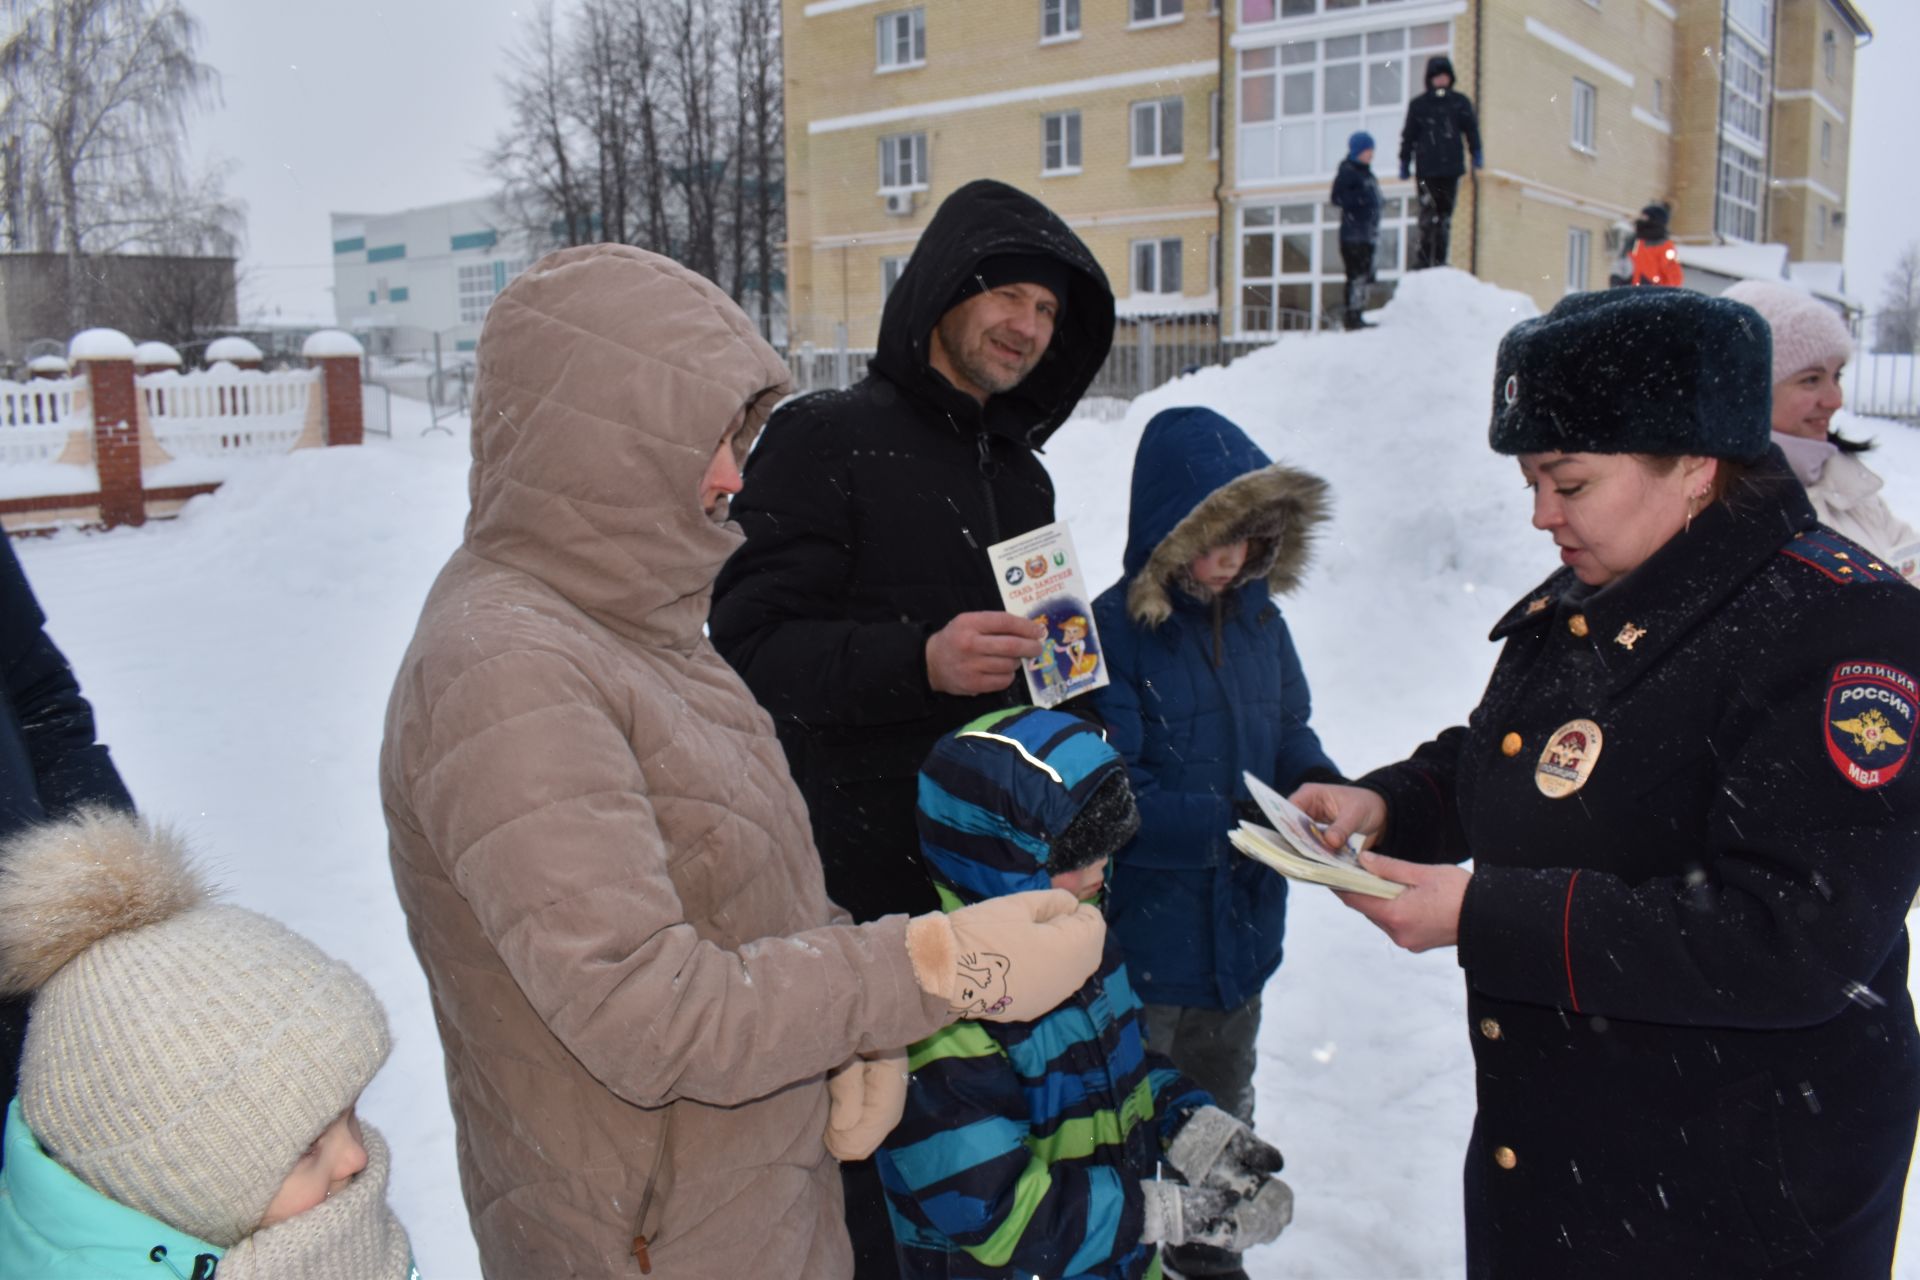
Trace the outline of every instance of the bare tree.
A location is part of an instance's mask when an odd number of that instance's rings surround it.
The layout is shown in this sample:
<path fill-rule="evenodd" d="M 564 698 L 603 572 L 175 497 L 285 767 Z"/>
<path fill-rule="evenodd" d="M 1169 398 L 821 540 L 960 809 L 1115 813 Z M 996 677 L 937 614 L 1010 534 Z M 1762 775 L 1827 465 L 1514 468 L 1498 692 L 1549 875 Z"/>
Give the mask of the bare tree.
<path fill-rule="evenodd" d="M 568 80 L 568 58 L 562 54 L 551 3 L 542 3 L 529 20 L 521 45 L 509 51 L 509 70 L 501 80 L 514 122 L 488 155 L 487 168 L 504 179 L 499 198 L 507 211 L 540 241 L 556 237 L 561 244 L 585 243 L 592 239 L 591 198 L 585 186 L 582 163 L 575 153 L 574 106 Z"/>
<path fill-rule="evenodd" d="M 238 245 L 242 214 L 238 205 L 226 199 L 219 171 L 190 177 L 183 153 L 189 112 L 217 101 L 217 74 L 196 56 L 200 27 L 178 0 L 7 0 L 10 33 L 0 45 L 0 86 L 6 94 L 0 121 L 5 140 L 0 175 L 6 183 L 4 206 L 10 247 L 66 255 L 76 277 L 84 256 L 142 250 L 169 252 L 185 238 L 204 251 L 231 254 Z"/>
<path fill-rule="evenodd" d="M 1920 242 L 1910 242 L 1897 259 L 1895 265 L 1884 278 L 1884 292 L 1876 323 L 1876 340 L 1874 350 L 1881 353 L 1920 353 Z"/>

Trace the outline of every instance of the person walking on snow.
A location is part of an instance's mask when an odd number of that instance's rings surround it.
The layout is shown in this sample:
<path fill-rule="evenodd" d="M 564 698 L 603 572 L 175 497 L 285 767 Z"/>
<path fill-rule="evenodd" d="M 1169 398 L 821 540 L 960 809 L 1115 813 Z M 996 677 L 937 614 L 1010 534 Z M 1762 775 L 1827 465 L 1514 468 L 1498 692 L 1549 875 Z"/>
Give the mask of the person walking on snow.
<path fill-rule="evenodd" d="M 783 1277 L 844 1280 L 852 1265 L 834 1156 L 866 1156 L 898 1117 L 906 1080 L 882 1055 L 964 1016 L 1035 1018 L 1077 988 L 1100 962 L 1105 929 L 1097 913 L 1057 891 L 1013 896 L 961 912 L 853 924 L 827 898 L 805 813 L 766 715 L 703 635 L 713 579 L 742 536 L 725 518 L 742 456 L 787 385 L 785 365 L 720 289 L 665 257 L 606 243 L 559 250 L 521 275 L 492 303 L 479 344 L 466 535 L 431 589 L 390 699 L 379 771 L 396 888 L 435 1003 L 470 1219 L 489 1280 L 563 1276 Z M 973 998 L 971 955 L 1001 956 L 992 1003 Z"/>
<path fill-rule="evenodd" d="M 1358 130 L 1349 137 L 1348 156 L 1341 162 L 1331 189 L 1330 201 L 1343 212 L 1338 239 L 1346 277 L 1343 323 L 1346 330 L 1373 327 L 1363 316 L 1368 289 L 1374 279 L 1374 257 L 1379 239 L 1382 204 L 1380 188 L 1371 168 L 1376 143 L 1370 133 Z"/>
<path fill-rule="evenodd" d="M 1685 274 L 1669 232 L 1670 206 L 1664 203 L 1653 203 L 1643 208 L 1634 228 L 1635 238 L 1631 254 L 1632 273 L 1630 279 L 1632 285 L 1679 287 L 1684 284 Z"/>
<path fill-rule="evenodd" d="M 1270 1241 L 1292 1218 L 1292 1191 L 1275 1178 L 1282 1156 L 1155 1053 L 1143 1051 L 1139 1009 L 1119 947 L 1110 934 L 1100 968 L 1071 998 L 1037 1021 L 954 1025 L 911 1047 L 912 1084 L 904 1118 L 877 1154 L 907 1280 L 998 1280 L 1033 1276 L 1152 1280 L 1160 1274 L 1155 1245 L 1204 1241 L 1241 1247 Z M 921 856 L 947 910 L 1050 884 L 1091 902 L 1101 895 L 1109 858 L 1140 826 L 1123 761 L 1092 724 L 1053 710 L 1008 709 L 985 716 L 938 741 L 919 776 Z"/>
<path fill-rule="evenodd" d="M 1285 879 L 1233 851 L 1226 838 L 1237 813 L 1256 812 L 1242 777 L 1248 772 L 1284 793 L 1306 782 L 1340 779 L 1312 727 L 1309 685 L 1274 595 L 1294 590 L 1304 573 L 1315 531 L 1328 515 L 1326 484 L 1316 476 L 1274 464 L 1233 422 L 1205 408 L 1176 408 L 1156 414 L 1143 433 L 1134 464 L 1124 578 L 1097 597 L 1094 608 L 1113 682 L 1088 697 L 1127 764 L 1142 817 L 1141 831 L 1117 855 L 1109 902 L 1110 925 L 1131 963 L 1147 1042 L 1248 1125 L 1253 1122 L 1255 1065 L 1262 990 L 1281 964 L 1287 896 Z M 1172 1263 L 1185 1276 L 1243 1276 L 1237 1255 L 1191 1241 L 1170 1251 Z"/>
<path fill-rule="evenodd" d="M 1410 101 L 1404 122 L 1399 153 L 1399 176 L 1402 181 L 1417 177 L 1419 225 L 1412 270 L 1448 265 L 1450 225 L 1460 179 L 1466 171 L 1462 155 L 1463 144 L 1471 157 L 1473 169 L 1477 171 L 1485 164 L 1475 110 L 1469 98 L 1453 88 L 1454 66 L 1446 55 L 1430 57 L 1425 74 L 1426 91 Z"/>

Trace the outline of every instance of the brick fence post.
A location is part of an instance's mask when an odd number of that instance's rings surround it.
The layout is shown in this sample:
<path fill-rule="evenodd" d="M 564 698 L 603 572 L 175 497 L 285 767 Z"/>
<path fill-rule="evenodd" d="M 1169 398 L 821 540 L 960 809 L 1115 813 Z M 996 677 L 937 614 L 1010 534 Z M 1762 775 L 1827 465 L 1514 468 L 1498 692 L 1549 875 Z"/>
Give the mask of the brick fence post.
<path fill-rule="evenodd" d="M 145 514 L 134 366 L 135 346 L 125 334 L 111 329 L 90 329 L 77 334 L 70 342 L 69 359 L 75 370 L 87 376 L 93 424 L 93 449 L 100 490 L 99 508 L 102 521 L 107 527 L 144 524 Z"/>
<path fill-rule="evenodd" d="M 311 367 L 320 369 L 322 394 L 324 398 L 327 445 L 361 445 L 364 439 L 364 412 L 361 389 L 361 363 L 365 348 L 351 335 L 339 330 L 321 330 L 307 337 L 301 352 Z"/>

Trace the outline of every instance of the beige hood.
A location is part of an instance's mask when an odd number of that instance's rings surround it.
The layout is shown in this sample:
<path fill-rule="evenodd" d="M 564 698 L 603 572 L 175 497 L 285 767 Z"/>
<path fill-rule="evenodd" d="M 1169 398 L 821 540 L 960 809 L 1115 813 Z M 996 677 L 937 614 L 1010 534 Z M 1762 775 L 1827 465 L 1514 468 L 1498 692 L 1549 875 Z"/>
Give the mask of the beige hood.
<path fill-rule="evenodd" d="M 706 619 L 712 582 L 742 538 L 735 526 L 711 521 L 699 506 L 699 483 L 727 427 L 741 422 L 733 450 L 741 458 L 789 385 L 786 365 L 717 286 L 669 259 L 624 245 L 593 245 L 556 251 L 515 279 L 495 301 L 486 319 L 472 413 L 474 456 L 465 544 L 484 559 L 528 573 L 622 636 L 684 652 L 692 648 Z"/>

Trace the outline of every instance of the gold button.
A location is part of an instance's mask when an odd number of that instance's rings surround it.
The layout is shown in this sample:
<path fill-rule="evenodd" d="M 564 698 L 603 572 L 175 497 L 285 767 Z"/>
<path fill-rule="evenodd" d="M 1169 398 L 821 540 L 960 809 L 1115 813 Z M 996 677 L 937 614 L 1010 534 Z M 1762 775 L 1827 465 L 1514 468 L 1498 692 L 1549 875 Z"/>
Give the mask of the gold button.
<path fill-rule="evenodd" d="M 1510 1147 L 1501 1146 L 1494 1149 L 1493 1156 L 1496 1165 L 1505 1170 L 1512 1170 L 1517 1166 L 1518 1160 L 1517 1155 Z"/>
<path fill-rule="evenodd" d="M 1503 1030 L 1500 1024 L 1494 1018 L 1488 1017 L 1482 1019 L 1479 1024 L 1479 1028 L 1482 1035 L 1489 1040 L 1498 1040 L 1502 1038 Z"/>
<path fill-rule="evenodd" d="M 1508 732 L 1501 741 L 1501 750 L 1504 756 L 1511 757 L 1517 755 L 1523 748 L 1523 738 L 1516 732 Z"/>
<path fill-rule="evenodd" d="M 1583 614 L 1574 614 L 1569 618 L 1568 623 L 1569 630 L 1574 636 L 1583 638 L 1588 635 L 1589 629 L 1587 621 Z"/>

